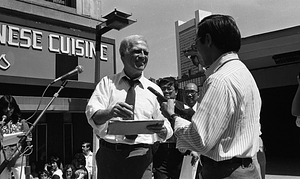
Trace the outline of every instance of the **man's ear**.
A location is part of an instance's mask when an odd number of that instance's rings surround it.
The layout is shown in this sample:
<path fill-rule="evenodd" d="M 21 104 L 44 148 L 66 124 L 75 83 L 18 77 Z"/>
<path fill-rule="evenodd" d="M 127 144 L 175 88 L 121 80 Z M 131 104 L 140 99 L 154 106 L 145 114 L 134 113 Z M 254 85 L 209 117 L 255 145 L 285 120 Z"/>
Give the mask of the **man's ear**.
<path fill-rule="evenodd" d="M 121 60 L 124 64 L 124 56 L 126 55 L 122 54 L 124 55 L 120 55 Z"/>
<path fill-rule="evenodd" d="M 209 48 L 211 46 L 213 42 L 212 43 L 212 38 L 210 34 L 208 33 L 206 33 L 205 37 L 205 41 L 207 44 Z"/>

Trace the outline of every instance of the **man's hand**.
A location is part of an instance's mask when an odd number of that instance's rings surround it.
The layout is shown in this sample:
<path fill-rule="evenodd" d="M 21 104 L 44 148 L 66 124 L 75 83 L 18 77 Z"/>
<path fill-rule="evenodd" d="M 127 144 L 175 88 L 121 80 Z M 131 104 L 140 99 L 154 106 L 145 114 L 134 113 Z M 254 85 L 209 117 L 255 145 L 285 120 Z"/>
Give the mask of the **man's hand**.
<path fill-rule="evenodd" d="M 199 154 L 197 152 L 193 151 L 191 151 L 190 155 L 192 156 L 191 163 L 191 164 L 193 167 L 196 163 L 196 161 L 197 163 L 200 158 Z"/>
<path fill-rule="evenodd" d="M 133 106 L 123 102 L 117 102 L 116 105 L 111 108 L 110 108 L 103 110 L 99 110 L 92 116 L 92 120 L 94 121 L 96 125 L 101 125 L 103 124 L 112 118 L 118 117 L 126 119 L 133 119 L 133 114 L 134 116 L 133 110 Z"/>
<path fill-rule="evenodd" d="M 169 119 L 171 115 L 175 113 L 174 111 L 175 107 L 175 100 L 173 99 L 168 99 L 168 101 L 167 102 L 163 102 L 161 103 L 161 107 L 160 109 L 162 113 L 165 117 Z"/>
<path fill-rule="evenodd" d="M 126 119 L 133 119 L 133 114 L 134 116 L 133 110 L 133 106 L 128 104 L 124 102 L 118 102 L 111 110 L 110 112 L 113 118 L 114 117 L 118 117 Z"/>
<path fill-rule="evenodd" d="M 165 139 L 167 135 L 167 128 L 162 124 L 155 124 L 153 125 L 149 125 L 148 124 L 147 129 L 152 132 L 157 134 L 160 138 Z"/>

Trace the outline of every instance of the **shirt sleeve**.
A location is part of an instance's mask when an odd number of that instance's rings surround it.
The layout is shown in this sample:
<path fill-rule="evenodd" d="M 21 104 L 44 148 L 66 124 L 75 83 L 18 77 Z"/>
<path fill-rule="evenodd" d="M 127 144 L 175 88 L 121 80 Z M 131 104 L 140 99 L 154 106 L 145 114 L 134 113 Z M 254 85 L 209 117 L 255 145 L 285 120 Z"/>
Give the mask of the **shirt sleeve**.
<path fill-rule="evenodd" d="M 205 94 L 195 114 L 192 118 L 191 123 L 179 117 L 176 118 L 175 123 L 175 134 L 177 138 L 177 148 L 184 148 L 192 150 L 203 154 L 207 152 L 213 148 L 219 140 L 221 136 L 227 127 L 229 122 L 232 109 L 232 103 L 229 97 L 226 89 L 226 85 L 219 80 L 215 80 L 212 82 L 207 82 L 205 88 L 207 89 Z"/>
<path fill-rule="evenodd" d="M 109 97 L 110 96 L 109 91 L 109 81 L 107 77 L 104 77 L 97 85 L 91 97 L 88 102 L 87 106 L 86 107 L 86 111 L 85 111 L 88 122 L 92 127 L 93 128 L 95 133 L 98 134 L 102 132 L 107 126 L 106 122 L 102 125 L 96 125 L 93 120 L 92 118 L 95 113 L 99 110 L 101 109 L 105 109 L 108 107 Z"/>
<path fill-rule="evenodd" d="M 168 118 L 167 120 L 161 113 L 158 118 L 159 119 L 164 119 L 164 126 L 165 126 L 167 130 L 167 134 L 166 139 L 162 140 L 164 139 L 159 139 L 161 140 L 158 140 L 163 142 L 172 137 L 173 133 L 173 130 L 169 121 L 168 122 Z"/>
<path fill-rule="evenodd" d="M 164 126 L 166 127 L 167 131 L 167 135 L 165 140 L 162 139 L 158 137 L 158 141 L 159 141 L 163 142 L 172 137 L 173 133 L 173 128 L 172 130 L 171 124 L 168 119 L 163 116 L 160 110 L 160 105 L 156 99 L 156 98 L 155 96 L 155 101 L 156 105 L 154 106 L 156 106 L 155 111 L 153 117 L 155 119 L 163 119 L 164 121 Z M 162 92 L 160 88 L 156 88 L 156 90 L 162 94 Z"/>

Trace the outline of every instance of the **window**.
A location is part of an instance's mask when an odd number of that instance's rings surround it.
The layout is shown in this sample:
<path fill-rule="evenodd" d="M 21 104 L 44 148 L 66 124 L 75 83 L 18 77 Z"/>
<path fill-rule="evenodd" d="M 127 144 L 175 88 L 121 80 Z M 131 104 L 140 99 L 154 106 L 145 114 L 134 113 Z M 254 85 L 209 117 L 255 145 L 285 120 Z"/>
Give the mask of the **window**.
<path fill-rule="evenodd" d="M 51 2 L 58 4 L 64 5 L 69 7 L 76 8 L 76 0 L 45 0 Z"/>

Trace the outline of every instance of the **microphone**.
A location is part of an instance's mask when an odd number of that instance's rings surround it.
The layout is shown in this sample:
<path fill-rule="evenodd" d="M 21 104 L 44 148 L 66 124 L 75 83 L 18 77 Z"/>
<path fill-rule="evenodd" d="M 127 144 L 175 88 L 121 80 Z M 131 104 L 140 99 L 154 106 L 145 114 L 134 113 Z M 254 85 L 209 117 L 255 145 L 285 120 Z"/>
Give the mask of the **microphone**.
<path fill-rule="evenodd" d="M 7 118 L 6 114 L 5 116 L 4 114 L 2 117 L 1 125 L 4 126 L 5 125 L 5 121 Z"/>
<path fill-rule="evenodd" d="M 195 112 L 192 108 L 184 109 L 184 107 L 180 105 L 180 104 L 175 101 L 175 113 L 180 115 L 180 116 L 185 118 L 186 120 L 187 118 L 190 122 L 190 118 L 191 119 Z M 166 102 L 169 100 L 166 98 L 153 88 L 149 86 L 149 87 L 146 88 L 151 91 L 154 95 L 156 95 L 159 101 Z"/>
<path fill-rule="evenodd" d="M 53 84 L 57 82 L 58 81 L 63 81 L 67 79 L 72 76 L 73 76 L 78 73 L 82 73 L 83 71 L 83 67 L 80 65 L 78 65 L 75 69 L 62 76 L 61 76 L 58 78 L 52 81 L 51 84 Z"/>
<path fill-rule="evenodd" d="M 149 86 L 147 89 L 151 91 L 155 96 L 157 96 L 158 99 L 163 102 L 167 102 L 168 101 L 167 98 L 166 98 L 153 88 Z"/>

